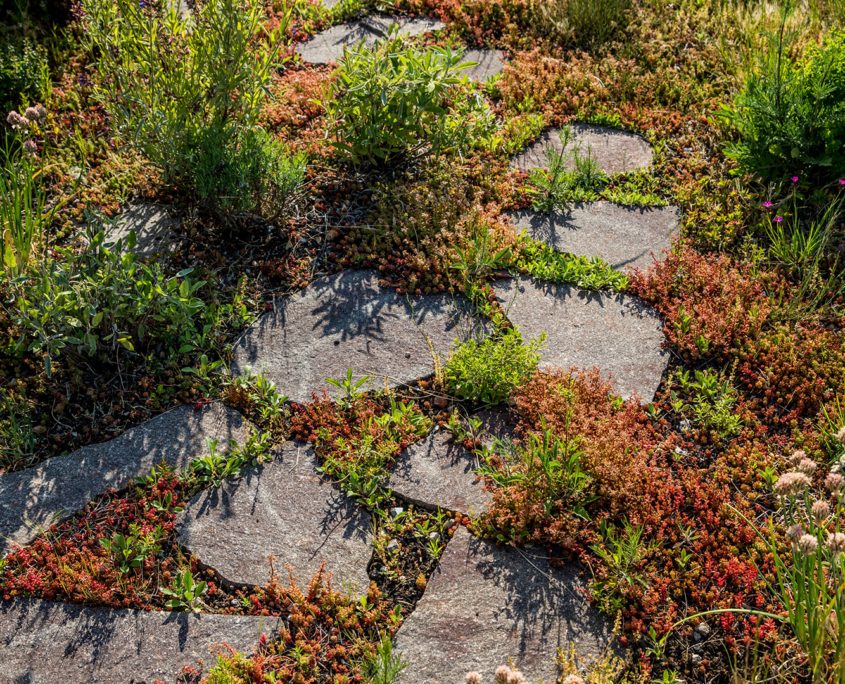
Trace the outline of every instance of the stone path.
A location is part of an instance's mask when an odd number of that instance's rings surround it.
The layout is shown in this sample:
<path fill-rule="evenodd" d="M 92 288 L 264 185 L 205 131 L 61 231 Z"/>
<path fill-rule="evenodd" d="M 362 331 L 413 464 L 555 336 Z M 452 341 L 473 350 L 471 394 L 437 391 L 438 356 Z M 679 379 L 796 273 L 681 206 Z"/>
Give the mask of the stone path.
<path fill-rule="evenodd" d="M 534 339 L 544 332 L 548 334 L 545 346 L 541 353 L 541 367 L 580 368 L 598 367 L 603 373 L 611 376 L 616 389 L 625 399 L 637 395 L 643 402 L 651 401 L 668 363 L 668 354 L 663 348 L 662 324 L 658 316 L 635 298 L 627 296 L 584 291 L 573 287 L 548 284 L 522 277 L 495 282 L 492 288 L 505 310 L 507 317 L 521 332 L 526 339 Z"/>
<path fill-rule="evenodd" d="M 444 24 L 436 20 L 419 17 L 394 17 L 382 15 L 370 15 L 356 21 L 333 26 L 316 35 L 310 40 L 297 46 L 296 50 L 303 61 L 316 64 L 324 64 L 335 62 L 341 58 L 345 47 L 352 47 L 363 41 L 366 46 L 371 47 L 378 41 L 387 36 L 392 26 L 396 26 L 400 35 L 409 37 L 444 29 Z"/>
<path fill-rule="evenodd" d="M 33 600 L 17 600 L 0 604 L 0 684 L 81 684 L 152 683 L 159 679 L 172 683 L 184 666 L 194 666 L 200 660 L 213 663 L 222 641 L 239 650 L 252 651 L 261 634 L 273 635 L 278 628 L 279 618 L 137 611 L 64 604 Z"/>
<path fill-rule="evenodd" d="M 110 487 L 123 488 L 135 478 L 149 473 L 152 467 L 164 461 L 177 468 L 183 468 L 195 457 L 205 453 L 207 440 L 216 438 L 224 448 L 229 440 L 244 441 L 249 431 L 240 414 L 216 402 L 200 411 L 184 406 L 171 410 L 135 428 L 108 442 L 84 447 L 67 455 L 50 458 L 34 467 L 0 475 L 0 553 L 5 554 L 13 544 L 26 544 L 55 519 L 75 512 Z"/>
<path fill-rule="evenodd" d="M 495 668 L 511 659 L 530 682 L 554 682 L 557 675 L 555 660 L 558 648 L 567 649 L 572 641 L 582 662 L 592 660 L 604 651 L 610 638 L 607 624 L 599 618 L 583 595 L 584 585 L 571 566 L 565 570 L 552 569 L 542 555 L 530 550 L 503 549 L 473 538 L 464 528 L 459 528 L 447 547 L 424 595 L 398 632 L 395 642 L 397 651 L 409 665 L 398 680 L 398 684 L 458 684 L 469 671 L 479 671 L 485 681 L 491 681 Z"/>
<path fill-rule="evenodd" d="M 664 252 L 670 248 L 679 228 L 679 212 L 673 207 L 650 208 L 646 209 L 621 206 L 604 201 L 586 204 L 577 204 L 568 212 L 535 213 L 530 211 L 515 212 L 512 217 L 517 228 L 561 251 L 589 257 L 600 257 L 616 269 L 647 268 L 655 258 L 661 259 Z"/>
<path fill-rule="evenodd" d="M 311 448 L 288 442 L 274 460 L 249 470 L 241 479 L 201 494 L 194 498 L 179 517 L 179 541 L 229 581 L 244 584 L 265 585 L 270 578 L 269 555 L 274 555 L 277 575 L 284 582 L 287 577 L 284 565 L 290 565 L 300 586 L 305 586 L 325 561 L 327 571 L 332 573 L 334 585 L 356 595 L 365 593 L 369 583 L 367 568 L 372 552 L 371 541 L 372 525 L 369 515 L 317 472 L 317 463 Z"/>
<path fill-rule="evenodd" d="M 650 166 L 653 156 L 651 147 L 641 136 L 620 130 L 582 124 L 571 125 L 572 136 L 566 151 L 578 150 L 584 156 L 589 151 L 600 168 L 608 175 L 632 171 Z M 549 165 L 547 150 L 550 146 L 559 152 L 564 150 L 559 129 L 550 129 L 511 161 L 511 167 L 526 171 L 538 168 L 548 169 Z M 567 159 L 567 168 L 574 168 L 573 159 Z"/>
<path fill-rule="evenodd" d="M 395 387 L 434 373 L 433 352 L 446 359 L 454 343 L 482 330 L 482 325 L 478 318 L 469 314 L 466 302 L 447 295 L 436 295 L 408 298 L 378 284 L 378 274 L 372 271 L 348 271 L 338 275 L 321 278 L 299 293 L 277 302 L 275 311 L 266 314 L 240 339 L 235 348 L 232 369 L 236 375 L 248 368 L 263 373 L 294 401 L 303 402 L 325 387 L 334 398 L 340 394 L 339 389 L 325 385 L 326 378 L 343 378 L 351 367 L 357 376 L 370 375 L 370 388 Z"/>
<path fill-rule="evenodd" d="M 476 64 L 462 73 L 472 80 L 483 82 L 502 72 L 505 65 L 504 54 L 501 50 L 478 49 L 465 50 L 463 60 L 469 62 L 475 62 Z"/>

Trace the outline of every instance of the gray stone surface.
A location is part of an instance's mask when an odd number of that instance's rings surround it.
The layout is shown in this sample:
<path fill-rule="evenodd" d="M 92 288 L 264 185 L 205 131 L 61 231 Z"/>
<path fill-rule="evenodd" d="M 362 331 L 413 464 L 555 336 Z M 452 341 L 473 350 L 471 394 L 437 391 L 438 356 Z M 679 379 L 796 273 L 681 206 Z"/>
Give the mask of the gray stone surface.
<path fill-rule="evenodd" d="M 568 212 L 535 213 L 528 211 L 519 212 L 512 215 L 516 228 L 527 230 L 528 234 L 561 251 L 589 257 L 600 257 L 616 269 L 645 268 L 651 264 L 653 257 L 659 259 L 664 251 L 669 249 L 673 238 L 677 235 L 679 224 L 679 214 L 675 207 L 666 207 L 645 209 L 621 206 L 604 201 L 586 204 L 577 204 Z"/>
<path fill-rule="evenodd" d="M 505 65 L 503 52 L 499 50 L 483 49 L 473 49 L 465 51 L 463 60 L 477 64 L 463 72 L 470 80 L 485 81 L 503 71 Z"/>
<path fill-rule="evenodd" d="M 392 25 L 396 24 L 400 35 L 410 37 L 442 29 L 445 24 L 436 20 L 420 17 L 394 17 L 382 15 L 370 15 L 353 22 L 335 25 L 316 35 L 308 41 L 297 46 L 296 51 L 305 62 L 320 64 L 335 62 L 341 58 L 345 47 L 352 47 L 363 41 L 365 45 L 370 46 L 387 36 Z"/>
<path fill-rule="evenodd" d="M 184 666 L 196 666 L 199 660 L 210 666 L 224 643 L 248 653 L 253 649 L 262 633 L 272 636 L 278 627 L 278 618 L 135 611 L 55 603 L 35 600 L 17 600 L 0 604 L 0 684 L 79 684 L 152 683 L 157 680 L 173 682 Z"/>
<path fill-rule="evenodd" d="M 473 538 L 464 528 L 459 528 L 447 547 L 423 597 L 398 632 L 395 643 L 397 650 L 409 665 L 398 679 L 398 684 L 450 684 L 462 682 L 467 671 L 478 671 L 485 682 L 491 681 L 496 668 L 511 659 L 530 682 L 555 682 L 557 673 L 555 661 L 558 648 L 568 649 L 571 641 L 582 663 L 601 655 L 609 641 L 609 628 L 584 596 L 585 587 L 573 568 L 553 569 L 543 557 L 532 550 L 503 549 Z"/>
<path fill-rule="evenodd" d="M 108 442 L 85 447 L 66 455 L 50 458 L 34 467 L 0 475 L 0 550 L 5 555 L 12 543 L 27 544 L 45 527 L 64 515 L 72 514 L 109 487 L 122 488 L 134 478 L 147 474 L 153 466 L 163 461 L 178 468 L 185 467 L 191 459 L 205 452 L 207 439 L 217 439 L 223 448 L 230 439 L 244 441 L 248 429 L 240 414 L 219 404 L 213 404 L 198 412 L 187 406 L 179 407 L 152 419 Z"/>
<path fill-rule="evenodd" d="M 264 374 L 294 401 L 304 402 L 325 388 L 333 398 L 342 393 L 336 388 L 326 385 L 325 378 L 344 378 L 349 367 L 357 377 L 370 376 L 369 388 L 402 385 L 434 372 L 431 348 L 445 361 L 456 338 L 463 340 L 479 327 L 478 320 L 467 314 L 467 304 L 447 295 L 406 297 L 389 288 L 379 287 L 377 273 L 370 271 L 348 271 L 316 280 L 304 290 L 277 303 L 275 311 L 266 314 L 244 334 L 235 347 L 232 371 L 237 374 L 248 368 Z"/>
<path fill-rule="evenodd" d="M 546 332 L 546 344 L 541 353 L 541 367 L 579 368 L 586 369 L 597 367 L 605 375 L 610 376 L 617 391 L 626 399 L 636 394 L 643 402 L 651 401 L 668 363 L 668 353 L 662 348 L 663 338 L 661 322 L 656 314 L 637 299 L 629 296 L 590 292 L 567 286 L 547 284 L 528 278 L 499 280 L 492 286 L 505 310 L 508 318 L 521 332 L 526 339 L 533 339 Z"/>
<path fill-rule="evenodd" d="M 640 135 L 618 130 L 582 124 L 571 125 L 573 135 L 566 149 L 570 151 L 578 150 L 583 157 L 589 151 L 602 170 L 609 174 L 615 174 L 647 167 L 652 163 L 653 154 L 650 146 Z M 559 151 L 563 148 L 559 129 L 547 129 L 539 139 L 511 161 L 511 166 L 527 172 L 535 168 L 548 168 L 547 146 Z M 568 168 L 575 168 L 571 157 L 568 161 Z"/>
<path fill-rule="evenodd" d="M 316 471 L 317 464 L 312 449 L 289 441 L 274 460 L 245 472 L 244 477 L 199 495 L 193 499 L 178 518 L 179 541 L 206 564 L 214 568 L 230 581 L 241 584 L 265 585 L 271 577 L 268 556 L 273 555 L 277 575 L 285 578 L 285 565 L 290 565 L 300 586 L 306 585 L 325 561 L 327 571 L 332 574 L 334 587 L 357 594 L 365 592 L 369 584 L 366 568 L 371 557 L 371 521 L 368 514 Z"/>
<path fill-rule="evenodd" d="M 483 513 L 492 496 L 485 490 L 483 480 L 474 473 L 479 464 L 477 457 L 457 442 L 452 440 L 452 434 L 445 430 L 435 430 L 424 440 L 412 445 L 401 454 L 394 467 L 388 486 L 406 500 L 431 508 L 438 507 L 461 512 L 472 516 Z"/>
<path fill-rule="evenodd" d="M 151 257 L 171 251 L 176 244 L 179 227 L 179 222 L 169 209 L 161 205 L 144 203 L 130 204 L 125 211 L 117 217 L 116 222 L 106 231 L 107 241 L 115 241 L 128 237 L 130 233 L 134 231 L 136 238 L 136 244 L 132 251 L 141 257 Z"/>

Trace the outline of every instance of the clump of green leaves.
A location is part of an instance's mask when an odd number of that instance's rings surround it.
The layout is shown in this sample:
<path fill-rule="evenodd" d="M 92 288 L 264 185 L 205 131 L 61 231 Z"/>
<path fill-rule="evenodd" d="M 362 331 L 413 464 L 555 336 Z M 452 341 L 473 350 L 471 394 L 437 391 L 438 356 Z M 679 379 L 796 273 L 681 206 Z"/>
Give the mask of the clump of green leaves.
<path fill-rule="evenodd" d="M 674 378 L 677 389 L 671 391 L 671 404 L 674 411 L 698 428 L 715 434 L 724 440 L 733 437 L 740 432 L 742 425 L 741 418 L 734 413 L 737 399 L 736 391 L 728 379 L 710 369 L 690 371 L 681 369 L 675 374 Z"/>
<path fill-rule="evenodd" d="M 737 130 L 738 140 L 726 147 L 727 154 L 737 160 L 743 169 L 754 173 L 766 180 L 775 180 L 794 173 L 806 174 L 821 182 L 837 180 L 845 175 L 845 33 L 833 32 L 820 45 L 812 46 L 801 60 L 790 58 L 790 45 L 794 36 L 787 28 L 788 20 L 794 8 L 794 2 L 785 2 L 783 7 L 779 30 L 768 35 L 768 47 L 756 68 L 750 71 L 742 89 L 731 106 L 723 109 L 723 116 Z"/>
<path fill-rule="evenodd" d="M 69 250 L 59 250 L 57 258 L 43 262 L 10 285 L 11 299 L 8 315 L 20 333 L 16 346 L 19 353 L 27 351 L 44 355 L 46 373 L 50 375 L 53 362 L 61 353 L 116 361 L 121 356 L 156 351 L 168 359 L 199 350 L 212 348 L 218 325 L 218 311 L 204 302 L 197 294 L 206 283 L 190 279 L 191 268 L 170 276 L 165 275 L 159 264 L 143 264 L 130 250 L 135 236 L 108 246 L 103 230 L 89 236 L 87 245 L 79 255 Z"/>
<path fill-rule="evenodd" d="M 506 400 L 514 389 L 528 380 L 535 372 L 540 359 L 539 351 L 545 340 L 544 336 L 525 344 L 518 330 L 512 328 L 480 341 L 473 339 L 467 340 L 454 349 L 444 369 L 444 376 L 447 389 L 451 394 L 461 399 L 488 404 L 497 404 Z"/>
<path fill-rule="evenodd" d="M 243 445 L 232 444 L 228 450 L 222 453 L 218 451 L 219 443 L 215 440 L 210 440 L 208 444 L 208 454 L 195 458 L 190 462 L 186 478 L 195 489 L 201 489 L 220 486 L 226 479 L 240 477 L 243 470 L 246 466 L 260 464 L 270 458 L 271 436 L 267 433 L 252 433 Z"/>
<path fill-rule="evenodd" d="M 628 278 L 598 257 L 589 258 L 559 251 L 523 233 L 516 251 L 515 268 L 521 272 L 549 282 L 572 285 L 591 290 L 609 289 L 619 292 L 624 291 L 628 285 Z"/>
<path fill-rule="evenodd" d="M 21 105 L 21 98 L 36 100 L 42 99 L 48 93 L 50 82 L 49 66 L 46 50 L 28 36 L 19 37 L 7 35 L 9 31 L 0 26 L 0 112 Z"/>
<path fill-rule="evenodd" d="M 469 92 L 459 93 L 454 90 L 462 81 L 460 71 L 471 65 L 462 61 L 462 51 L 449 48 L 414 49 L 394 31 L 386 39 L 371 47 L 361 44 L 345 51 L 325 105 L 333 123 L 335 149 L 355 165 L 383 166 L 416 156 L 428 150 L 465 149 L 479 135 L 490 133 L 494 127 L 493 116 L 480 94 Z"/>
<path fill-rule="evenodd" d="M 561 132 L 562 149 L 558 150 L 550 146 L 545 152 L 549 161 L 549 169 L 533 169 L 529 176 L 527 189 L 535 211 L 546 212 L 557 210 L 566 211 L 576 202 L 591 202 L 599 199 L 599 194 L 607 185 L 609 178 L 599 167 L 590 150 L 584 155 L 578 150 L 566 151 L 572 136 L 571 128 L 566 127 Z"/>
<path fill-rule="evenodd" d="M 604 572 L 594 579 L 591 585 L 591 592 L 602 610 L 611 615 L 616 615 L 623 607 L 630 589 L 636 586 L 646 589 L 648 585 L 639 566 L 651 548 L 642 542 L 643 528 L 624 521 L 621 530 L 604 520 L 600 527 L 600 541 L 589 548 L 604 562 Z"/>
<path fill-rule="evenodd" d="M 207 582 L 195 580 L 190 569 L 183 569 L 178 572 L 170 587 L 160 589 L 163 595 L 170 597 L 166 604 L 170 609 L 192 612 L 198 612 L 202 606 L 202 596 L 207 592 Z"/>
<path fill-rule="evenodd" d="M 98 92 L 122 135 L 162 170 L 166 180 L 192 193 L 209 208 L 228 215 L 259 210 L 271 215 L 281 210 L 289 193 L 303 180 L 305 158 L 290 155 L 278 141 L 256 126 L 273 71 L 287 59 L 279 54 L 279 42 L 287 26 L 287 14 L 273 32 L 267 29 L 261 0 L 205 0 L 191 14 L 180 13 L 176 2 L 139 3 L 134 0 L 84 0 L 86 35 L 100 73 Z"/>
<path fill-rule="evenodd" d="M 116 566 L 121 574 L 126 574 L 141 567 L 147 558 L 158 553 L 164 533 L 160 525 L 150 532 L 143 532 L 138 524 L 132 524 L 127 534 L 114 533 L 111 538 L 100 539 L 100 545 L 113 556 Z"/>

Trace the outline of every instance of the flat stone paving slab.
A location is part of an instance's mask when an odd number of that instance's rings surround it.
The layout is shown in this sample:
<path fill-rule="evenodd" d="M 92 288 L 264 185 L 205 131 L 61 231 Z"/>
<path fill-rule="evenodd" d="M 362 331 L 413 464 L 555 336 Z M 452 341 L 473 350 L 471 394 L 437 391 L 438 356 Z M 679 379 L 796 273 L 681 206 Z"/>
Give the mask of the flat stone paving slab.
<path fill-rule="evenodd" d="M 325 64 L 337 61 L 342 57 L 345 47 L 353 47 L 362 41 L 366 46 L 370 47 L 387 36 L 392 26 L 397 25 L 400 36 L 409 37 L 442 29 L 445 25 L 437 20 L 421 17 L 394 17 L 383 15 L 370 15 L 356 21 L 333 26 L 318 34 L 309 40 L 297 46 L 296 50 L 304 62 L 319 64 Z"/>
<path fill-rule="evenodd" d="M 369 389 L 402 385 L 434 373 L 432 349 L 445 361 L 456 339 L 463 340 L 482 329 L 478 319 L 472 316 L 464 300 L 447 295 L 431 295 L 408 298 L 380 285 L 375 271 L 347 271 L 340 274 L 318 279 L 302 291 L 277 303 L 275 311 L 266 314 L 244 334 L 235 347 L 232 370 L 235 375 L 249 368 L 268 377 L 293 401 L 304 402 L 325 388 L 333 398 L 342 394 L 339 389 L 326 385 L 326 378 L 344 378 L 350 367 L 356 377 L 370 376 Z"/>
<path fill-rule="evenodd" d="M 617 205 L 606 201 L 585 204 L 577 204 L 568 212 L 537 213 L 529 211 L 515 212 L 512 217 L 517 228 L 561 251 L 589 257 L 600 257 L 616 269 L 646 268 L 665 251 L 669 249 L 679 227 L 679 213 L 675 207 L 665 207 L 644 209 Z"/>
<path fill-rule="evenodd" d="M 462 61 L 475 62 L 476 65 L 462 72 L 472 80 L 483 82 L 502 72 L 505 65 L 504 56 L 504 52 L 499 50 L 483 49 L 473 49 L 465 51 Z"/>
<path fill-rule="evenodd" d="M 600 168 L 607 174 L 623 173 L 650 166 L 653 156 L 652 148 L 641 136 L 625 131 L 583 124 L 572 124 L 572 136 L 566 150 L 571 151 L 578 150 L 582 156 L 590 152 Z M 547 129 L 540 138 L 511 160 L 511 167 L 526 171 L 538 168 L 548 169 L 549 165 L 547 150 L 549 146 L 558 151 L 564 150 L 559 129 Z M 571 158 L 566 161 L 569 169 L 575 168 Z"/>
<path fill-rule="evenodd" d="M 602 653 L 610 640 L 610 630 L 596 610 L 589 607 L 584 585 L 573 568 L 555 569 L 536 551 L 498 548 L 489 543 L 475 539 L 463 528 L 459 528 L 447 547 L 415 610 L 398 631 L 395 642 L 397 651 L 409 665 L 398 679 L 398 684 L 458 684 L 470 670 L 479 672 L 485 682 L 492 681 L 495 668 L 511 660 L 530 682 L 555 682 L 557 677 L 556 656 L 558 648 L 568 649 L 572 641 L 582 662 L 588 662 Z"/>
<path fill-rule="evenodd" d="M 387 486 L 408 501 L 430 508 L 442 508 L 460 512 L 473 516 L 484 512 L 492 495 L 485 490 L 483 480 L 474 473 L 479 465 L 477 457 L 453 439 L 453 435 L 445 430 L 435 430 L 423 441 L 413 444 L 399 456 Z"/>
<path fill-rule="evenodd" d="M 668 353 L 661 347 L 664 341 L 660 318 L 639 300 L 629 296 L 591 292 L 568 286 L 547 284 L 527 277 L 497 281 L 492 286 L 509 319 L 528 340 L 547 332 L 546 344 L 541 353 L 541 367 L 577 368 L 586 369 L 596 367 L 604 374 L 610 376 L 616 389 L 622 397 L 629 398 L 636 394 L 644 402 L 651 401 L 668 363 Z"/>
<path fill-rule="evenodd" d="M 0 551 L 5 555 L 13 543 L 25 545 L 58 518 L 75 512 L 109 488 L 124 488 L 135 478 L 149 473 L 152 467 L 164 461 L 176 468 L 185 468 L 194 457 L 203 455 L 207 450 L 207 439 L 217 439 L 222 449 L 230 440 L 245 441 L 249 428 L 239 413 L 215 402 L 199 411 L 187 406 L 178 407 L 152 419 L 110 441 L 81 448 L 69 454 L 48 459 L 34 467 L 0 475 Z"/>
<path fill-rule="evenodd" d="M 79 684 L 152 683 L 157 680 L 174 682 L 184 666 L 195 666 L 199 660 L 212 665 L 223 643 L 248 653 L 253 649 L 262 633 L 272 637 L 278 626 L 278 618 L 121 610 L 33 600 L 16 600 L 0 604 L 0 681 L 4 684 Z"/>
<path fill-rule="evenodd" d="M 179 221 L 167 207 L 158 204 L 139 203 L 129 205 L 125 211 L 117 217 L 115 222 L 106 232 L 107 241 L 115 241 L 126 238 L 134 231 L 136 238 L 136 244 L 131 250 L 140 257 L 153 257 L 170 251 L 175 247 L 179 225 Z"/>
<path fill-rule="evenodd" d="M 300 586 L 306 585 L 325 561 L 327 571 L 332 574 L 334 588 L 357 594 L 363 594 L 369 585 L 367 566 L 372 555 L 371 540 L 372 524 L 368 514 L 316 471 L 317 461 L 310 447 L 288 441 L 274 460 L 247 471 L 243 478 L 195 496 L 178 518 L 179 541 L 205 564 L 214 568 L 230 582 L 264 586 L 270 579 L 269 555 L 273 554 L 277 576 L 285 577 L 285 565 L 290 565 Z"/>

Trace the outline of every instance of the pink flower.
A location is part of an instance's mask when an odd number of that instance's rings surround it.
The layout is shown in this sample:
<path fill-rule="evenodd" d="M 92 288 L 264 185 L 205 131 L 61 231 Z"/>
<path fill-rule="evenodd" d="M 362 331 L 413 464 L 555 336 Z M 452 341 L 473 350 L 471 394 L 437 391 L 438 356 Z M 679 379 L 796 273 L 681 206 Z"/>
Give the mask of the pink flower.
<path fill-rule="evenodd" d="M 838 184 L 840 187 L 845 186 L 845 178 L 838 180 Z"/>
<path fill-rule="evenodd" d="M 793 184 L 797 184 L 799 180 L 799 176 L 795 175 L 791 177 L 791 181 Z"/>
<path fill-rule="evenodd" d="M 779 224 L 783 222 L 784 218 L 785 217 L 778 215 L 774 220 L 774 222 Z"/>
<path fill-rule="evenodd" d="M 762 207 L 766 208 L 767 209 L 771 208 L 774 206 L 773 202 L 767 200 L 762 203 Z"/>

